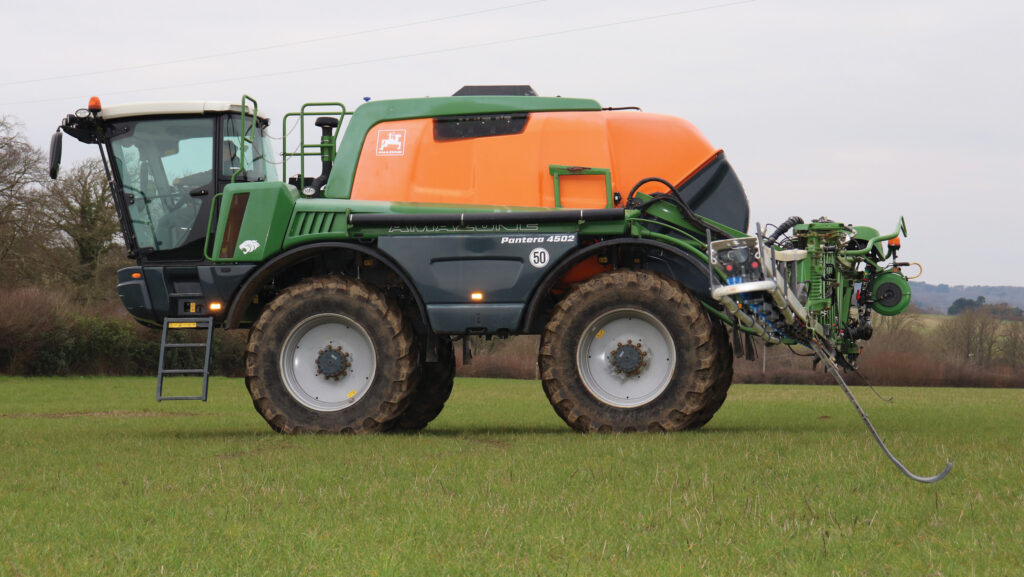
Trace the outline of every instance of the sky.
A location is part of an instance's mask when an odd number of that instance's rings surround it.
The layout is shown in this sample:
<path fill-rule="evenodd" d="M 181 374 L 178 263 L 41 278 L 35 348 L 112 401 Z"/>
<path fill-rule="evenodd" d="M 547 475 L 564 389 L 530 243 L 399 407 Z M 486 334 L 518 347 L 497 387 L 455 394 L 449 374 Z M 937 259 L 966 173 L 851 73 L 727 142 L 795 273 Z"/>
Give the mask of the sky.
<path fill-rule="evenodd" d="M 172 4 L 106 0 L 97 8 L 72 2 L 6 0 L 0 14 L 6 25 L 0 44 L 0 114 L 19 120 L 28 139 L 44 150 L 60 120 L 98 94 L 106 104 L 169 100 L 240 100 L 242 93 L 254 96 L 278 133 L 281 117 L 310 101 L 341 101 L 353 109 L 367 97 L 375 99 L 448 95 L 466 84 L 531 84 L 539 94 L 594 98 L 605 106 L 631 106 L 690 119 L 730 159 L 750 199 L 752 222 L 779 224 L 791 215 L 830 219 L 891 232 L 902 215 L 910 231 L 899 256 L 923 264 L 922 282 L 956 285 L 1024 285 L 1024 245 L 1019 231 L 1024 204 L 1024 1 L 901 0 L 844 2 L 765 0 L 638 0 L 610 3 L 587 0 L 458 0 L 367 2 L 324 1 L 264 2 L 179 1 Z M 96 148 L 65 139 L 64 164 L 97 155 Z"/>

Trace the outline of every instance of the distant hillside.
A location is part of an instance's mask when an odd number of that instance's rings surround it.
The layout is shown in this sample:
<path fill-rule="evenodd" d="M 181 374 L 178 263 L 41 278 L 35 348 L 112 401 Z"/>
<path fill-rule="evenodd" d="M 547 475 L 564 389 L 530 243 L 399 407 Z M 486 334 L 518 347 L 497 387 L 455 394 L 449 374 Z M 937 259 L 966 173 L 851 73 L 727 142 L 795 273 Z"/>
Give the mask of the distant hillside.
<path fill-rule="evenodd" d="M 987 304 L 1006 303 L 1013 307 L 1024 308 L 1024 287 L 998 286 L 952 286 L 944 284 L 932 285 L 927 283 L 911 281 L 912 295 L 912 304 L 917 307 L 934 312 L 945 314 L 950 305 L 958 298 L 965 298 L 973 300 L 980 296 L 984 297 Z"/>

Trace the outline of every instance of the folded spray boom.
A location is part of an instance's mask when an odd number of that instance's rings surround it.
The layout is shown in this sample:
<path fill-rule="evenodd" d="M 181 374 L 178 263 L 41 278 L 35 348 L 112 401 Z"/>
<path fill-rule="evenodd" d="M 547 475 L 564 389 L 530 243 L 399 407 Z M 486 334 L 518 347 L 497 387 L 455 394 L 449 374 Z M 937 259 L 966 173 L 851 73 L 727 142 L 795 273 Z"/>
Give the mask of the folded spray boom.
<path fill-rule="evenodd" d="M 865 227 L 850 227 L 822 218 L 806 225 L 797 216 L 787 220 L 768 237 L 758 224 L 755 236 L 708 242 L 708 258 L 714 270 L 711 281 L 711 296 L 734 318 L 736 326 L 756 335 L 769 344 L 800 344 L 810 349 L 841 387 L 888 458 L 908 477 L 921 482 L 937 482 L 951 470 L 951 463 L 939 474 L 928 477 L 913 474 L 889 451 L 840 373 L 840 367 L 855 370 L 860 348 L 858 342 L 872 337 L 871 312 L 892 316 L 906 309 L 910 301 L 910 286 L 900 268 L 911 264 L 896 262 L 900 233 L 907 235 L 902 217 L 894 233 L 885 236 Z M 795 233 L 781 242 L 777 239 L 792 228 Z M 882 249 L 881 242 L 887 242 L 887 250 Z"/>

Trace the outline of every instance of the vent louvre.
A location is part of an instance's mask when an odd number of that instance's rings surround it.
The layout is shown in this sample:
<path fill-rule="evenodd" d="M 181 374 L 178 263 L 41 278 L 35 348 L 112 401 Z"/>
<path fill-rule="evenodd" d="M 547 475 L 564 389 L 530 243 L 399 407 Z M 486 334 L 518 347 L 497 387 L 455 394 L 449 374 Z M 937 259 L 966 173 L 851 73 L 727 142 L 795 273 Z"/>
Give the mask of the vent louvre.
<path fill-rule="evenodd" d="M 323 234 L 331 232 L 338 213 L 323 211 L 309 211 L 296 213 L 295 221 L 292 230 L 291 236 L 303 236 Z"/>

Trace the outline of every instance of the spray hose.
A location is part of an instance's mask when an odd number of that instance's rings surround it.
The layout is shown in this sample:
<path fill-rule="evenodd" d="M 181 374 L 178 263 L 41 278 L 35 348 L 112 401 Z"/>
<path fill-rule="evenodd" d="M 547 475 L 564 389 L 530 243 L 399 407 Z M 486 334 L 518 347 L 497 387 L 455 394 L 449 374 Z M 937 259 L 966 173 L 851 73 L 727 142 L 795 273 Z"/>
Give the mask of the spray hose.
<path fill-rule="evenodd" d="M 775 244 L 779 237 L 796 225 L 804 223 L 803 219 L 798 216 L 792 216 L 787 219 L 773 231 L 771 235 L 765 237 L 764 244 L 769 247 Z"/>

